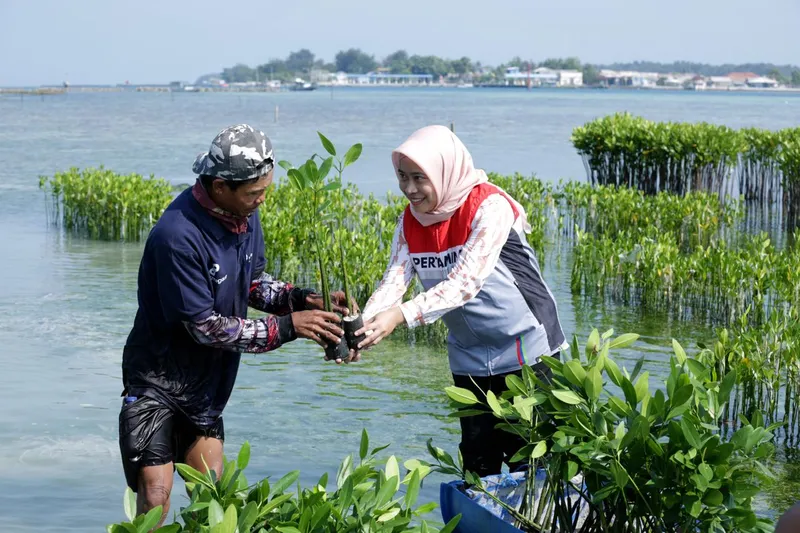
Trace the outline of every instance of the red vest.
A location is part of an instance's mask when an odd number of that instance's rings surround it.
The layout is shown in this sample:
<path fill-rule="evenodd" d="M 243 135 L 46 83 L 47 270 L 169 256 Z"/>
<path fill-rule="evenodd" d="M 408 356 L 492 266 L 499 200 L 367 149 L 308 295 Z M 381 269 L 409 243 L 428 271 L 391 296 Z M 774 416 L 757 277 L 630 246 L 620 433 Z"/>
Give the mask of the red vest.
<path fill-rule="evenodd" d="M 498 188 L 489 183 L 483 183 L 473 188 L 466 200 L 449 219 L 426 227 L 419 223 L 410 210 L 410 206 L 406 207 L 403 222 L 404 235 L 409 247 L 409 252 L 413 254 L 428 253 L 440 253 L 458 248 L 464 245 L 468 239 L 472 228 L 472 223 L 478 208 L 487 197 L 496 193 L 503 194 Z M 520 215 L 516 207 L 509 199 L 509 201 L 514 213 L 515 219 Z"/>

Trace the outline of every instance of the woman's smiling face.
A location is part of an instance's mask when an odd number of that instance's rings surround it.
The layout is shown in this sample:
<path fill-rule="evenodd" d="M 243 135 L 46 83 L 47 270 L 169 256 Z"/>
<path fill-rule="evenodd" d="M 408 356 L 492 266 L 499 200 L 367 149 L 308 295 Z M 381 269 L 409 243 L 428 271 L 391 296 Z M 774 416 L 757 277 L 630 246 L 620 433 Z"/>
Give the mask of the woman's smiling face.
<path fill-rule="evenodd" d="M 434 210 L 437 205 L 437 195 L 434 187 L 431 181 L 426 175 L 423 170 L 410 159 L 406 157 L 401 157 L 396 171 L 400 190 L 404 194 L 411 204 L 416 212 L 423 213 L 428 213 Z"/>

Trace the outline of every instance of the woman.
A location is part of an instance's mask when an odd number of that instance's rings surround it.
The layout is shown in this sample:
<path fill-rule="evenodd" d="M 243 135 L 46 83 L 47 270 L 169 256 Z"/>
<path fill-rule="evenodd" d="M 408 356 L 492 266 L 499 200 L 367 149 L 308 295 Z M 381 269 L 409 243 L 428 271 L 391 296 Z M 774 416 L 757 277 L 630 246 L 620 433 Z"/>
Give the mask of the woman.
<path fill-rule="evenodd" d="M 400 188 L 410 203 L 399 218 L 393 240 L 390 263 L 379 286 L 363 310 L 365 325 L 360 331 L 369 334 L 359 346 L 362 350 L 376 345 L 404 321 L 411 328 L 443 319 L 449 330 L 447 344 L 450 368 L 456 386 L 472 390 L 479 396 L 489 390 L 498 394 L 505 390 L 505 376 L 520 373 L 523 365 L 532 365 L 541 374 L 546 374 L 541 356 L 559 356 L 560 351 L 568 346 L 560 325 L 555 300 L 542 276 L 534 253 L 524 235 L 530 230 L 523 207 L 501 189 L 489 183 L 484 171 L 474 168 L 471 156 L 461 141 L 445 126 L 429 126 L 416 131 L 391 154 Z M 482 476 L 499 473 L 502 466 L 521 448 L 521 441 L 508 433 L 493 429 L 498 420 L 490 414 L 461 418 L 462 438 L 460 446 L 465 468 Z M 415 274 L 426 291 L 402 304 L 402 299 Z"/>

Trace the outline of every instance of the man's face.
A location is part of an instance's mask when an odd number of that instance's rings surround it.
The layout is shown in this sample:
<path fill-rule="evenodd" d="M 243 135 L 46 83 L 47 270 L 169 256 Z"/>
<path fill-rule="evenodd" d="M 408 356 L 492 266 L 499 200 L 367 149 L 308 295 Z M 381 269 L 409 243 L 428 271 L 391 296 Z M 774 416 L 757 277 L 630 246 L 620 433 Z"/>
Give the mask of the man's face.
<path fill-rule="evenodd" d="M 274 170 L 272 170 L 255 181 L 244 184 L 233 190 L 221 179 L 215 180 L 212 185 L 215 203 L 220 207 L 237 216 L 246 217 L 256 211 L 260 205 L 264 202 L 266 189 L 271 185 L 273 180 Z"/>

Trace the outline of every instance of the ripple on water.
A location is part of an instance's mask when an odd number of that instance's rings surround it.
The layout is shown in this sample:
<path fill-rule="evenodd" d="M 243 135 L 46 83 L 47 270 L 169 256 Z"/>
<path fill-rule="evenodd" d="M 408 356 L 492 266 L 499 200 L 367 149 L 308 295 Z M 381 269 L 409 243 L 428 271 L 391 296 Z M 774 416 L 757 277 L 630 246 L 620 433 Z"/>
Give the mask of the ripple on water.
<path fill-rule="evenodd" d="M 11 448 L 22 449 L 16 461 L 27 467 L 48 467 L 52 466 L 65 467 L 72 467 L 79 463 L 109 462 L 118 460 L 119 454 L 119 446 L 117 441 L 97 435 L 81 435 L 74 438 L 45 436 L 28 438 L 25 442 Z"/>

